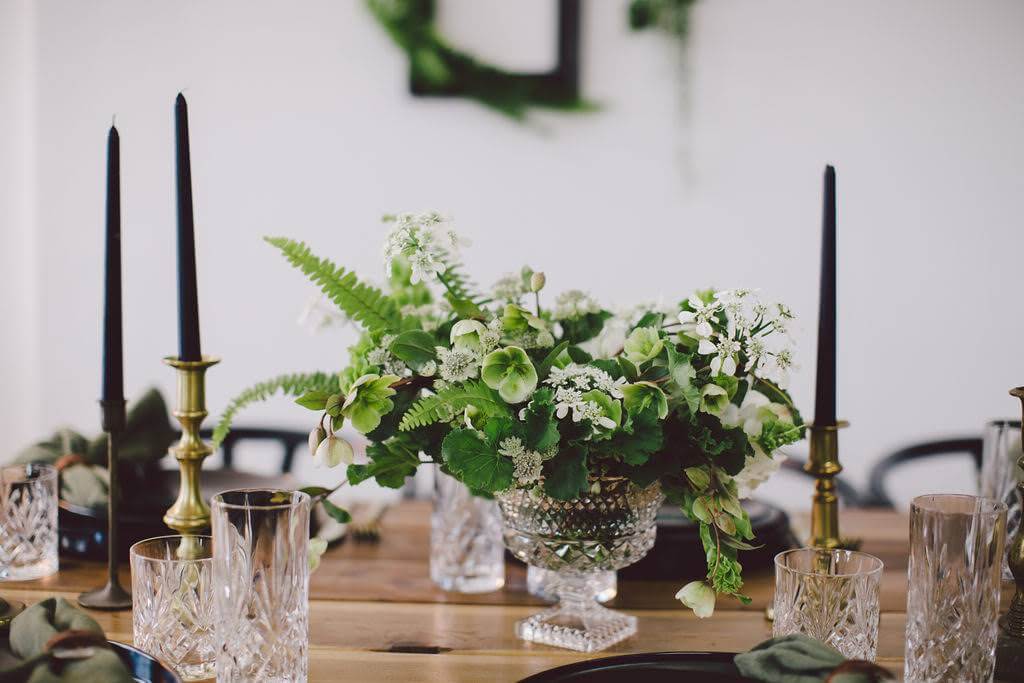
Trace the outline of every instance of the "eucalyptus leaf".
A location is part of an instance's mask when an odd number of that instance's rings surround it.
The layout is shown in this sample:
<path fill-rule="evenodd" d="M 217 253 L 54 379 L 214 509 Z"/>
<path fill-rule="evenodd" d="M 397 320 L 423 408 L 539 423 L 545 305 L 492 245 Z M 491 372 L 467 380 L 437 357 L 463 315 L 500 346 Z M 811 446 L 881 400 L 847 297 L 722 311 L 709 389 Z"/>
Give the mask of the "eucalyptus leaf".
<path fill-rule="evenodd" d="M 348 511 L 336 505 L 327 499 L 324 499 L 320 502 L 323 507 L 325 512 L 339 523 L 345 524 L 351 522 L 351 516 Z"/>

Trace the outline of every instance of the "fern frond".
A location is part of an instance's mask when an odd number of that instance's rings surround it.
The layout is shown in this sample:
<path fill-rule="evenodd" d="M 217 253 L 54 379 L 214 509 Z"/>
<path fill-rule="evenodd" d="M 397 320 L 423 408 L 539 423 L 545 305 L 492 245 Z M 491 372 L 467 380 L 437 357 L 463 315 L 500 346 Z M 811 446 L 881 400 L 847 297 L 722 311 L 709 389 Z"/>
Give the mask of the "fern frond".
<path fill-rule="evenodd" d="M 462 412 L 467 407 L 472 405 L 486 417 L 490 418 L 511 416 L 509 408 L 499 394 L 480 381 L 476 380 L 438 390 L 437 394 L 423 397 L 411 406 L 403 416 L 398 429 L 405 432 L 446 420 Z"/>
<path fill-rule="evenodd" d="M 421 398 L 409 408 L 403 416 L 399 426 L 400 431 L 408 431 L 433 424 L 441 420 L 446 416 L 451 414 L 444 399 L 436 395 L 430 395 Z"/>
<path fill-rule="evenodd" d="M 212 436 L 214 448 L 218 448 L 229 432 L 233 418 L 242 410 L 252 404 L 264 401 L 281 391 L 284 395 L 299 396 L 309 391 L 337 392 L 339 388 L 337 373 L 312 372 L 314 373 L 298 373 L 281 375 L 249 387 L 231 400 L 220 417 Z"/>
<path fill-rule="evenodd" d="M 368 330 L 397 332 L 400 326 L 400 312 L 394 302 L 380 290 L 359 281 L 355 273 L 348 271 L 314 255 L 305 243 L 281 237 L 265 237 L 266 241 L 279 249 L 293 266 L 299 269 L 320 287 L 321 291 L 347 315 Z"/>
<path fill-rule="evenodd" d="M 443 259 L 445 269 L 443 276 L 449 290 L 455 297 L 475 302 L 479 302 L 482 298 L 475 291 L 476 285 L 462 271 L 463 265 L 459 262 L 452 259 Z"/>

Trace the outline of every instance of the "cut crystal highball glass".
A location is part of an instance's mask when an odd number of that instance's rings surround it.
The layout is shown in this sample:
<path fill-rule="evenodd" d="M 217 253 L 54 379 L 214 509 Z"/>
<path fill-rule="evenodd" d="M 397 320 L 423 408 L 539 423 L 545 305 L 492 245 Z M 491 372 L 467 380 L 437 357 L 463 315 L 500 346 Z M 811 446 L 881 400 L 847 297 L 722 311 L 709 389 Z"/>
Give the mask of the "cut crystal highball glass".
<path fill-rule="evenodd" d="M 847 658 L 874 661 L 877 649 L 880 612 L 880 583 L 883 567 L 881 560 L 865 553 L 845 550 L 828 550 L 813 548 L 802 548 L 779 553 L 775 558 L 776 587 L 774 603 L 773 637 L 781 637 L 797 633 L 809 636 L 834 648 Z"/>
<path fill-rule="evenodd" d="M 306 681 L 308 669 L 308 599 L 309 569 L 308 560 L 310 497 L 303 492 L 248 489 L 220 493 L 213 498 L 212 513 L 214 549 L 214 576 L 218 647 L 216 669 L 218 683 L 236 683 L 255 681 L 266 683 L 289 683 Z"/>
<path fill-rule="evenodd" d="M 986 683 L 993 680 L 1000 594 L 1000 578 L 1006 534 L 1007 506 L 1001 501 L 971 496 L 947 494 L 920 496 L 914 499 L 911 508 L 910 538 L 911 548 L 908 570 L 907 622 L 904 679 L 909 683 L 925 683 L 953 681 L 960 683 Z"/>
<path fill-rule="evenodd" d="M 435 474 L 435 498 L 432 512 L 429 567 L 432 580 L 444 590 L 468 593 L 485 593 L 500 589 L 505 584 L 505 565 L 500 516 L 495 501 L 473 495 L 465 485 L 457 479 L 437 470 Z"/>
<path fill-rule="evenodd" d="M 596 579 L 601 572 L 613 571 L 637 562 L 653 547 L 656 533 L 655 517 L 664 498 L 657 483 L 642 489 L 623 478 L 592 479 L 590 492 L 576 499 L 560 500 L 532 491 L 514 489 L 496 494 L 504 523 L 504 543 L 514 555 L 529 565 L 553 571 L 557 577 L 553 588 L 559 600 L 557 605 L 516 623 L 516 633 L 520 639 L 585 652 L 602 650 L 636 633 L 637 618 L 602 607 L 595 599 L 603 584 Z"/>
<path fill-rule="evenodd" d="M 142 540 L 130 548 L 133 605 L 132 609 L 134 645 L 171 666 L 185 680 L 201 680 L 213 677 L 216 649 L 212 545 L 210 536 L 168 536 Z"/>
<path fill-rule="evenodd" d="M 58 472 L 51 465 L 25 464 L 0 467 L 0 581 L 20 581 L 38 579 L 56 573 L 59 565 L 58 552 Z"/>

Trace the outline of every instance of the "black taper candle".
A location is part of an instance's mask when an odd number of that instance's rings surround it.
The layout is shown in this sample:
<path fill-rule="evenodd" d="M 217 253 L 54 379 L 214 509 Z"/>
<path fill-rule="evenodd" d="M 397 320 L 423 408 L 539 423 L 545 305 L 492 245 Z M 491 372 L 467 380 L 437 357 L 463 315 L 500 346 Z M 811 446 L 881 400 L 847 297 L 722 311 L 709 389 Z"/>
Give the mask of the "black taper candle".
<path fill-rule="evenodd" d="M 818 425 L 836 425 L 837 370 L 836 357 L 836 236 L 836 214 L 835 169 L 830 165 L 825 168 L 824 185 L 820 292 L 818 331 L 816 393 L 814 423 Z"/>
<path fill-rule="evenodd" d="M 177 215 L 178 293 L 179 325 L 179 356 L 183 361 L 201 361 L 195 249 L 187 105 L 183 95 L 179 92 L 175 107 L 176 141 Z"/>
<path fill-rule="evenodd" d="M 105 276 L 103 334 L 103 359 L 101 401 L 120 401 L 124 399 L 123 374 L 122 325 L 121 238 L 119 155 L 119 135 L 116 127 L 111 126 L 108 137 L 105 262 Z"/>

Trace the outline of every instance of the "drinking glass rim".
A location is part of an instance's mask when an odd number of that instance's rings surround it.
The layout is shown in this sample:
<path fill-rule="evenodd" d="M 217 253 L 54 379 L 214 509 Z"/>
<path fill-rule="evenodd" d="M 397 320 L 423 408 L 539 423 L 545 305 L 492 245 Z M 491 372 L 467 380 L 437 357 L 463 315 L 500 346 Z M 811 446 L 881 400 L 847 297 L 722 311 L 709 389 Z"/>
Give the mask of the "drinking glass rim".
<path fill-rule="evenodd" d="M 247 510 L 281 510 L 294 508 L 311 499 L 308 493 L 297 490 L 262 488 L 241 488 L 222 491 L 214 495 L 211 499 L 211 503 L 214 507 Z M 265 504 L 267 505 L 229 503 L 222 499 L 225 494 L 239 494 L 241 493 L 288 493 L 298 498 L 287 502 Z"/>
<path fill-rule="evenodd" d="M 211 546 L 213 539 L 211 535 L 202 534 L 196 535 L 170 534 L 161 536 L 152 537 L 140 540 L 130 546 L 129 551 L 130 560 L 137 557 L 142 561 L 147 562 L 169 563 L 188 562 L 213 562 L 212 550 L 209 557 L 191 559 L 171 558 L 158 558 L 150 557 L 137 553 L 136 548 L 143 544 L 156 541 L 165 541 L 173 539 L 182 539 L 188 537 L 203 539 L 208 541 Z"/>
<path fill-rule="evenodd" d="M 31 462 L 33 463 L 17 463 L 0 466 L 0 481 L 7 483 L 23 483 L 35 481 L 48 481 L 57 477 L 59 473 L 56 467 L 51 464 Z M 19 480 L 15 480 L 7 481 L 6 472 L 20 472 L 23 477 Z M 39 471 L 37 476 L 31 476 L 26 472 L 31 468 Z"/>
<path fill-rule="evenodd" d="M 884 562 L 879 558 L 863 551 L 847 550 L 839 548 L 830 549 L 809 547 L 801 547 L 782 551 L 775 555 L 774 562 L 776 569 L 803 576 L 822 576 L 834 578 L 848 578 L 858 576 L 869 576 L 881 573 L 884 569 Z M 875 565 L 871 568 L 859 571 L 839 572 L 825 574 L 811 570 L 800 569 L 782 564 L 781 557 L 805 552 L 824 553 L 845 553 L 849 555 L 868 559 Z"/>
<path fill-rule="evenodd" d="M 993 517 L 1006 512 L 1008 508 L 1006 503 L 989 497 L 958 493 L 921 494 L 911 500 L 911 511 L 917 510 L 921 512 L 953 516 L 958 515 L 977 517 Z M 954 500 L 974 500 L 974 511 L 963 511 L 945 510 L 932 506 L 926 505 L 924 501 L 937 499 Z M 986 505 L 986 509 L 980 508 Z"/>

